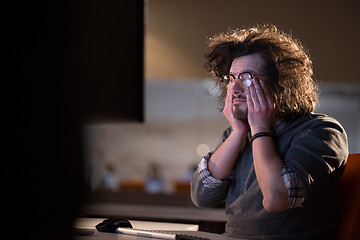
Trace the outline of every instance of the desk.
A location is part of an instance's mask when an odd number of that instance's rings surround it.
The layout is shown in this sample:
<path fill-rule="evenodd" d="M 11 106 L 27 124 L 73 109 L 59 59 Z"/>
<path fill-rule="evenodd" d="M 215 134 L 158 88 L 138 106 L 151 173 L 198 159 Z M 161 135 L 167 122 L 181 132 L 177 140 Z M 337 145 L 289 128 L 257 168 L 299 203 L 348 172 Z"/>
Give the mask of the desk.
<path fill-rule="evenodd" d="M 104 203 L 91 204 L 83 205 L 81 211 L 81 216 L 88 217 L 104 217 L 102 218 L 120 216 L 129 219 L 143 220 L 159 222 L 176 222 L 198 224 L 200 231 L 219 233 L 223 233 L 225 230 L 226 217 L 224 209 L 200 209 L 195 207 L 173 206 L 161 206 L 151 205 L 129 204 Z"/>
<path fill-rule="evenodd" d="M 159 222 L 145 221 L 129 220 L 133 227 L 134 228 L 148 230 L 154 230 L 175 231 L 198 231 L 199 227 L 198 225 L 194 224 L 187 224 L 169 223 Z M 104 218 L 77 218 L 74 222 L 74 226 L 75 228 L 84 229 L 92 229 L 94 230 L 96 225 L 106 219 Z"/>
<path fill-rule="evenodd" d="M 163 230 L 176 233 L 191 235 L 202 237 L 206 237 L 212 240 L 239 240 L 241 239 L 227 237 L 220 234 L 206 233 L 208 232 L 193 231 L 196 229 L 196 225 L 180 224 L 166 223 L 162 223 L 142 221 L 134 221 L 130 220 L 130 221 L 134 227 L 145 227 L 145 229 L 151 228 L 154 230 Z M 112 233 L 107 233 L 99 232 L 95 229 L 95 225 L 102 221 L 104 219 L 94 218 L 80 218 L 75 220 L 75 227 L 80 229 L 93 230 L 91 235 L 77 235 L 73 238 L 76 240 L 90 240 L 94 239 L 109 240 L 135 240 L 150 239 L 137 236 L 124 235 L 120 234 Z"/>

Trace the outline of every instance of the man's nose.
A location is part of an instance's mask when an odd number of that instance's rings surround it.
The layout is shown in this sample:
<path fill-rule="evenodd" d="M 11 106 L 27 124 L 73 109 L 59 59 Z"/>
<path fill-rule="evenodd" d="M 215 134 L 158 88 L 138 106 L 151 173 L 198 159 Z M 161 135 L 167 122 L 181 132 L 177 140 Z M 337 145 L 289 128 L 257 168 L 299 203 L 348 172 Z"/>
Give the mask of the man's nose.
<path fill-rule="evenodd" d="M 235 81 L 233 88 L 232 87 L 233 93 L 239 93 L 241 94 L 245 92 L 245 88 L 242 84 L 241 85 L 239 81 Z"/>

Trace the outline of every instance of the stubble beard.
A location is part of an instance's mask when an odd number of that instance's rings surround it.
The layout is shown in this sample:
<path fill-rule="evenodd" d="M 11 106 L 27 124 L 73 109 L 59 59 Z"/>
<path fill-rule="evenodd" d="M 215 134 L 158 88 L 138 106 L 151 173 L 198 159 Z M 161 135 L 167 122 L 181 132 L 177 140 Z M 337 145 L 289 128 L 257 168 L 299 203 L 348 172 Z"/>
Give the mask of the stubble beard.
<path fill-rule="evenodd" d="M 245 109 L 241 109 L 241 106 L 237 104 L 234 104 L 232 109 L 234 118 L 238 120 L 247 120 L 248 118 L 248 112 L 247 108 Z"/>

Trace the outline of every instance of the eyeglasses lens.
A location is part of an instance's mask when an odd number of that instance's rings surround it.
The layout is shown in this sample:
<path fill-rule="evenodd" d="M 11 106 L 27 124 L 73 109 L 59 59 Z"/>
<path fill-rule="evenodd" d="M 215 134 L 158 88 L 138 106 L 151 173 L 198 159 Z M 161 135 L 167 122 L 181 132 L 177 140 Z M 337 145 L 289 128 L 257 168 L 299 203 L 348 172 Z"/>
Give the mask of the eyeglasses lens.
<path fill-rule="evenodd" d="M 253 77 L 250 73 L 242 73 L 241 75 L 240 73 L 239 79 L 241 83 L 244 87 L 249 87 L 251 85 Z"/>

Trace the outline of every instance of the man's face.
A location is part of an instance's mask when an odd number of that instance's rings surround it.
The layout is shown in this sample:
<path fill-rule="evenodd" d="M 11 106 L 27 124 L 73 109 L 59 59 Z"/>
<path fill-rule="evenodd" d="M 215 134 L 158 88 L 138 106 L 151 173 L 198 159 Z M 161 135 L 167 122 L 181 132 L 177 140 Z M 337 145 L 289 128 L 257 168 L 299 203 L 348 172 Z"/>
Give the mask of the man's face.
<path fill-rule="evenodd" d="M 239 57 L 234 59 L 231 66 L 230 70 L 230 74 L 236 74 L 244 72 L 248 72 L 256 75 L 256 74 L 260 75 L 264 74 L 265 64 L 266 64 L 263 58 L 260 53 L 256 53 L 252 54 Z M 248 109 L 245 92 L 245 87 L 235 80 L 235 84 L 227 91 L 231 91 L 233 106 L 233 114 L 236 119 L 243 120 L 247 120 Z"/>

